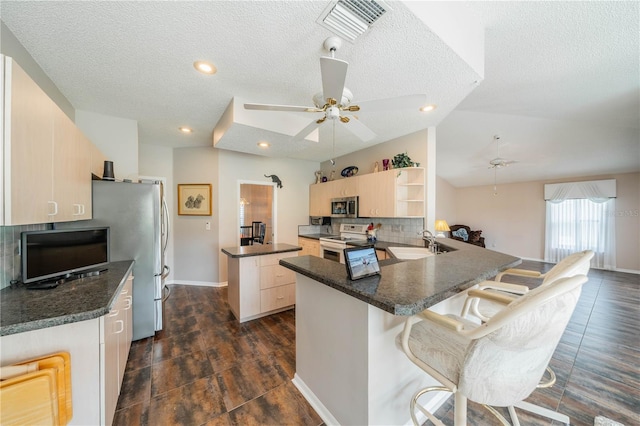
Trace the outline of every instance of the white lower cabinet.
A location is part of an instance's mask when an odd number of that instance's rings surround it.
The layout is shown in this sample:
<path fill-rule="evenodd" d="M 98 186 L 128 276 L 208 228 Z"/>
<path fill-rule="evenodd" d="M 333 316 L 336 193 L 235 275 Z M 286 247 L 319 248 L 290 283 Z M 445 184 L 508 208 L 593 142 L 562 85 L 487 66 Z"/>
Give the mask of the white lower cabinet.
<path fill-rule="evenodd" d="M 9 335 L 0 337 L 0 365 L 10 365 L 24 360 L 62 351 L 69 352 L 71 359 L 71 367 L 73 415 L 68 425 L 112 425 L 132 337 L 132 291 L 133 277 L 129 276 L 110 312 L 102 317 Z"/>
<path fill-rule="evenodd" d="M 240 323 L 271 314 L 295 305 L 295 273 L 290 270 L 279 265 L 280 259 L 297 256 L 297 252 L 286 252 L 238 258 L 228 257 L 228 297 L 230 308 Z"/>
<path fill-rule="evenodd" d="M 103 395 L 101 399 L 101 424 L 111 425 L 113 420 L 121 388 L 131 343 L 132 333 L 132 289 L 133 279 L 131 275 L 127 280 L 116 301 L 113 308 L 109 313 L 101 318 L 101 330 L 100 353 L 101 367 L 100 371 Z"/>

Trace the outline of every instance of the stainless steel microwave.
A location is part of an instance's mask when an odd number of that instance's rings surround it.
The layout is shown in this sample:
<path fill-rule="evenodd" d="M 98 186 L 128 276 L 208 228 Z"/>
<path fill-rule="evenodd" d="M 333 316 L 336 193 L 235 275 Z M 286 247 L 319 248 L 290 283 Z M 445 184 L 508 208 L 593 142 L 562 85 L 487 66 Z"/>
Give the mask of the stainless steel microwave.
<path fill-rule="evenodd" d="M 358 196 L 352 197 L 335 198 L 331 199 L 331 217 L 342 218 L 358 218 Z"/>

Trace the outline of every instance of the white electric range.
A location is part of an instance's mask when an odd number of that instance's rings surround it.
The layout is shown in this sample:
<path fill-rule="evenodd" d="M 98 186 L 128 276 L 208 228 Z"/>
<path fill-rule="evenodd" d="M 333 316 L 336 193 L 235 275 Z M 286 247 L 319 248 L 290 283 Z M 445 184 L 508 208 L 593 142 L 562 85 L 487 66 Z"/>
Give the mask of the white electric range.
<path fill-rule="evenodd" d="M 355 246 L 362 246 L 371 245 L 372 243 L 367 241 L 367 224 L 340 224 L 340 236 L 321 238 L 319 239 L 320 247 L 320 256 L 325 259 L 332 260 L 337 262 L 344 263 L 344 250 L 348 245 Z"/>

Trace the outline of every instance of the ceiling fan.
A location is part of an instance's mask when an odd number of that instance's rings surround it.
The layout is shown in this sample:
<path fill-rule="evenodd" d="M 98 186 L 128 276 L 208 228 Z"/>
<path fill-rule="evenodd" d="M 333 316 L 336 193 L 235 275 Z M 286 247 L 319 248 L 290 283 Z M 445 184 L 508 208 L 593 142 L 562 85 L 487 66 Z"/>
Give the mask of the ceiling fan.
<path fill-rule="evenodd" d="M 496 144 L 496 157 L 490 160 L 488 168 L 494 170 L 494 176 L 493 195 L 496 196 L 498 195 L 497 184 L 497 169 L 505 167 L 518 162 L 514 160 L 508 160 L 503 158 L 499 156 L 499 146 L 500 136 L 495 134 L 493 138 Z"/>
<path fill-rule="evenodd" d="M 511 165 L 518 162 L 514 160 L 508 160 L 503 158 L 499 156 L 499 146 L 500 136 L 495 134 L 493 138 L 496 144 L 496 158 L 490 159 L 488 168 L 493 169 L 497 169 Z"/>
<path fill-rule="evenodd" d="M 351 114 L 358 112 L 371 112 L 389 110 L 414 109 L 418 110 L 426 104 L 427 97 L 423 94 L 412 95 L 361 102 L 356 105 L 351 105 L 352 95 L 351 91 L 344 87 L 348 66 L 348 62 L 335 58 L 335 52 L 341 45 L 341 40 L 337 37 L 330 37 L 324 41 L 323 47 L 330 52 L 331 57 L 320 57 L 322 84 L 322 92 L 317 94 L 313 98 L 314 106 L 301 106 L 266 104 L 244 103 L 245 109 L 254 110 L 321 113 L 324 115 L 314 120 L 294 136 L 293 140 L 302 140 L 324 123 L 338 121 L 344 124 L 347 129 L 362 141 L 369 141 L 375 138 L 376 134 Z"/>

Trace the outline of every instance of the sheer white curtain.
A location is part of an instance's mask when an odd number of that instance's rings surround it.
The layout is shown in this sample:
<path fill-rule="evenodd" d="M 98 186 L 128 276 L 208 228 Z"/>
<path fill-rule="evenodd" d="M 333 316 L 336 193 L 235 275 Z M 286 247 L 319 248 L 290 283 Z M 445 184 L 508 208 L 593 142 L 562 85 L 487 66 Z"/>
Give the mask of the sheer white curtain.
<path fill-rule="evenodd" d="M 584 250 L 593 250 L 595 255 L 592 261 L 592 267 L 607 269 L 614 269 L 616 265 L 615 244 L 615 198 L 606 199 L 601 198 L 593 199 L 579 198 L 581 199 L 548 200 L 546 204 L 546 228 L 545 261 L 556 263 L 572 253 Z"/>

